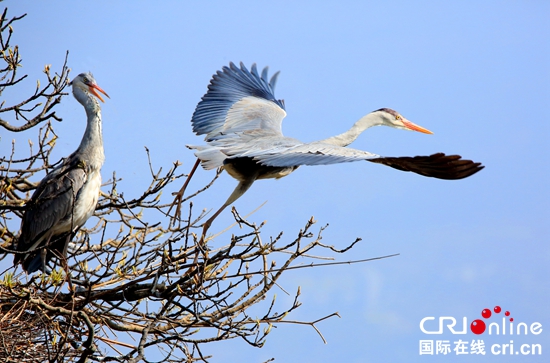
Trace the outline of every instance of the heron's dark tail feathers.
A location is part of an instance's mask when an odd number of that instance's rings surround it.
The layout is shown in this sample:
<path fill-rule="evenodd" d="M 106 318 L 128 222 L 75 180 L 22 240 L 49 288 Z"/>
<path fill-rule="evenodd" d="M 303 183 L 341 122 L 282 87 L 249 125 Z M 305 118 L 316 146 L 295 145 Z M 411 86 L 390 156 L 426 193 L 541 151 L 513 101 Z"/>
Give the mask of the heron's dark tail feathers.
<path fill-rule="evenodd" d="M 428 156 L 402 157 L 382 157 L 374 159 L 370 159 L 367 161 L 386 165 L 399 170 L 413 172 L 428 177 L 432 177 L 441 179 L 452 180 L 462 179 L 470 176 L 478 172 L 485 167 L 478 162 L 474 162 L 470 160 L 461 159 L 461 155 L 446 155 L 443 153 L 438 153 Z"/>

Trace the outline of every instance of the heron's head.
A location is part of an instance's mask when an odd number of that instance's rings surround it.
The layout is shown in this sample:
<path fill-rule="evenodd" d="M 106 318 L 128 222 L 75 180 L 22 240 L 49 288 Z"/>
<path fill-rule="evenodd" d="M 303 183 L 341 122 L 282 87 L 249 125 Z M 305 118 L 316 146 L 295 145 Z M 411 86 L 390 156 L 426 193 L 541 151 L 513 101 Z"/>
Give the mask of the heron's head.
<path fill-rule="evenodd" d="M 73 87 L 73 92 L 77 88 L 83 91 L 91 94 L 95 96 L 103 102 L 105 101 L 98 92 L 102 93 L 109 98 L 108 94 L 101 88 L 97 84 L 91 73 L 88 72 L 80 74 L 76 77 L 70 83 Z"/>
<path fill-rule="evenodd" d="M 400 129 L 422 132 L 428 134 L 433 134 L 434 133 L 422 127 L 411 122 L 394 110 L 387 108 L 384 108 L 374 111 L 382 120 L 382 124 L 392 127 Z"/>

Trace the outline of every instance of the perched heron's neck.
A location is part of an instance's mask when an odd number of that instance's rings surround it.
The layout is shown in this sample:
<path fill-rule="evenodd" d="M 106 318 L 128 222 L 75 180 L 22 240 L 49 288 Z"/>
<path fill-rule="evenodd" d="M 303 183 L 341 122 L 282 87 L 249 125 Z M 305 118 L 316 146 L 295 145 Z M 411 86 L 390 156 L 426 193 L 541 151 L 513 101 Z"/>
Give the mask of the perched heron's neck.
<path fill-rule="evenodd" d="M 360 119 L 347 131 L 343 133 L 320 141 L 321 142 L 344 147 L 350 144 L 358 138 L 360 134 L 370 127 L 382 125 L 384 124 L 383 119 L 375 112 L 367 114 Z"/>
<path fill-rule="evenodd" d="M 76 155 L 84 160 L 94 169 L 100 169 L 105 159 L 102 136 L 102 127 L 101 110 L 98 101 L 87 93 L 87 97 L 81 103 L 81 98 L 75 96 L 84 107 L 87 115 L 87 124 L 86 129 L 81 141 L 80 145 L 75 154 Z"/>

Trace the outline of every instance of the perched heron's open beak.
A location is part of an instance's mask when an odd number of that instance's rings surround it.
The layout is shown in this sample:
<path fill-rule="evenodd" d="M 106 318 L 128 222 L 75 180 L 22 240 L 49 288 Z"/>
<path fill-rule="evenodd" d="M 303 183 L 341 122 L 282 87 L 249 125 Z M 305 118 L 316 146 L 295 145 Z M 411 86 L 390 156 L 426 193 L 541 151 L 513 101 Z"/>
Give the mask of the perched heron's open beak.
<path fill-rule="evenodd" d="M 411 130 L 420 132 L 428 134 L 434 134 L 431 131 L 415 124 L 405 119 L 402 120 L 402 121 L 405 127 Z"/>
<path fill-rule="evenodd" d="M 89 89 L 92 94 L 98 98 L 103 102 L 105 101 L 97 91 L 101 92 L 102 93 L 107 97 L 110 98 L 106 92 L 101 88 L 95 84 L 93 84 L 89 86 Z"/>

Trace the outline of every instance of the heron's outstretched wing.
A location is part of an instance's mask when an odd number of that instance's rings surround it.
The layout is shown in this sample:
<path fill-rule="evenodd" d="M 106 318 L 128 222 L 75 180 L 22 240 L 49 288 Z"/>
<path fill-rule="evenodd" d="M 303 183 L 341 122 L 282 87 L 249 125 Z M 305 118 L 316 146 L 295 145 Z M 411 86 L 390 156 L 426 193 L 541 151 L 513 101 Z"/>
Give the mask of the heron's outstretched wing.
<path fill-rule="evenodd" d="M 472 175 L 484 168 L 480 163 L 463 159 L 458 155 L 446 155 L 442 153 L 438 153 L 428 156 L 404 157 L 384 157 L 365 151 L 319 142 L 315 142 L 304 144 L 295 139 L 284 137 L 277 137 L 268 135 L 258 136 L 258 132 L 244 132 L 237 138 L 231 138 L 218 140 L 212 143 L 218 150 L 229 158 L 236 158 L 249 157 L 263 165 L 277 167 L 288 167 L 304 165 L 321 165 L 364 160 L 389 166 L 402 171 L 410 171 L 424 176 L 451 180 L 464 178 Z"/>
<path fill-rule="evenodd" d="M 339 147 L 328 144 L 312 143 L 289 148 L 283 151 L 270 153 L 263 153 L 245 152 L 240 156 L 250 156 L 263 165 L 282 167 L 305 165 L 321 165 L 364 160 L 389 166 L 398 170 L 411 172 L 428 177 L 450 180 L 462 179 L 470 176 L 485 168 L 480 163 L 465 159 L 458 155 L 446 155 L 442 153 L 438 153 L 428 156 L 402 157 L 384 157 L 361 150 Z"/>
<path fill-rule="evenodd" d="M 474 162 L 470 160 L 462 159 L 460 155 L 446 155 L 443 153 L 438 153 L 428 156 L 402 157 L 381 157 L 376 159 L 368 160 L 375 163 L 379 163 L 403 171 L 410 171 L 424 176 L 450 180 L 455 180 L 468 177 L 476 173 L 484 168 L 479 162 Z"/>
<path fill-rule="evenodd" d="M 221 136 L 256 129 L 270 130 L 282 135 L 281 127 L 282 121 L 286 114 L 283 101 L 275 98 L 274 89 L 279 71 L 268 82 L 268 67 L 264 68 L 260 77 L 255 64 L 253 64 L 250 71 L 241 63 L 239 68 L 230 62 L 229 67 L 225 66 L 213 76 L 206 93 L 198 104 L 192 118 L 193 131 L 198 135 L 206 135 L 206 141 L 214 140 Z"/>
<path fill-rule="evenodd" d="M 17 250 L 22 252 L 34 250 L 48 242 L 47 239 L 54 235 L 69 233 L 75 228 L 80 227 L 72 225 L 70 218 L 73 212 L 74 204 L 79 192 L 87 179 L 86 167 L 76 160 L 72 162 L 67 162 L 47 175 L 40 183 L 27 204 L 26 210 L 22 220 L 21 232 L 17 242 Z M 22 260 L 30 261 L 39 251 L 35 251 L 27 255 L 15 254 L 14 264 Z"/>
<path fill-rule="evenodd" d="M 279 136 L 274 133 L 263 130 L 251 130 L 238 135 L 234 135 L 210 142 L 207 150 L 195 153 L 200 157 L 209 153 L 215 155 L 217 151 L 229 159 L 236 158 L 251 158 L 263 165 L 277 167 L 290 167 L 304 165 L 322 165 L 363 160 L 380 157 L 378 155 L 364 151 L 318 142 L 314 142 L 306 144 L 292 138 Z"/>

